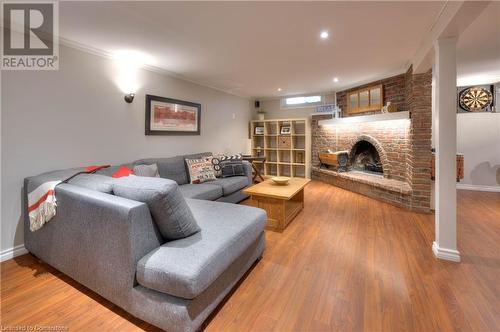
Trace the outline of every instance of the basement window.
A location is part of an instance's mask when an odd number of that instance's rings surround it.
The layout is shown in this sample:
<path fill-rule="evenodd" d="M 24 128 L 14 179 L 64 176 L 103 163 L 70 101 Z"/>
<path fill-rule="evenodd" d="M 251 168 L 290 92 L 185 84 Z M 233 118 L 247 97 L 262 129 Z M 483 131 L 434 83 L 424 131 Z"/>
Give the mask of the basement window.
<path fill-rule="evenodd" d="M 308 107 L 312 106 L 321 105 L 323 102 L 323 96 L 321 95 L 309 95 L 305 96 L 301 96 L 287 97 L 282 99 L 282 103 L 281 104 L 282 108 L 289 108 Z"/>

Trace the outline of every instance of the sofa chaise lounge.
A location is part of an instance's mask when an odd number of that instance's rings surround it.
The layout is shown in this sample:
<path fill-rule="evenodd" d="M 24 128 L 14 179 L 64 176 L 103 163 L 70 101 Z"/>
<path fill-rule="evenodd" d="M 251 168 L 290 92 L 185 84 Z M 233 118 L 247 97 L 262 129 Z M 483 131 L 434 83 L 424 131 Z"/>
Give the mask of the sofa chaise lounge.
<path fill-rule="evenodd" d="M 201 231 L 185 238 L 169 241 L 163 239 L 152 217 L 148 206 L 144 203 L 64 182 L 56 187 L 57 215 L 39 230 L 31 233 L 25 204 L 25 246 L 35 256 L 137 317 L 167 331 L 196 331 L 250 267 L 262 256 L 265 245 L 264 231 L 266 212 L 260 209 L 219 201 L 239 201 L 243 196 L 236 180 L 217 179 L 211 186 L 219 186 L 218 197 L 211 192 L 216 190 L 208 186 L 189 185 L 182 157 L 140 160 L 133 163 L 156 162 L 158 166 L 160 175 L 177 181 Z M 114 169 L 110 168 L 99 171 L 103 176 Z M 239 183 L 248 183 L 248 179 Z"/>

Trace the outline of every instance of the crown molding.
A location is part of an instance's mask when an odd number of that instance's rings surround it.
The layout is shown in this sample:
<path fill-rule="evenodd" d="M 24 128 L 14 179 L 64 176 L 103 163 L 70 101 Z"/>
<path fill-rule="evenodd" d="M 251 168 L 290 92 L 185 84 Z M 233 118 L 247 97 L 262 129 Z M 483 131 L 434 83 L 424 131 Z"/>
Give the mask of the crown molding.
<path fill-rule="evenodd" d="M 162 75 L 178 79 L 187 82 L 234 96 L 248 100 L 252 100 L 252 98 L 248 96 L 238 94 L 231 91 L 222 89 L 200 82 L 189 79 L 170 71 L 160 67 L 146 64 L 141 66 L 142 69 Z M 112 53 L 81 43 L 63 37 L 59 37 L 59 44 L 64 46 L 97 56 L 110 60 L 114 59 Z"/>

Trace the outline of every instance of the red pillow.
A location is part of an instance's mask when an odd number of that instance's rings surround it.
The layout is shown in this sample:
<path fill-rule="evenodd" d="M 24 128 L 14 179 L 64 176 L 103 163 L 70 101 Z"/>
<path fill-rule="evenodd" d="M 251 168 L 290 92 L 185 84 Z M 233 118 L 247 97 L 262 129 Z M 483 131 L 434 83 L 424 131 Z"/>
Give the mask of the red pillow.
<path fill-rule="evenodd" d="M 87 166 L 85 170 L 85 172 L 90 173 L 92 173 L 103 168 L 106 168 L 110 166 L 111 165 L 101 165 L 97 166 L 93 165 L 91 166 Z"/>
<path fill-rule="evenodd" d="M 114 173 L 112 175 L 113 178 L 117 178 L 124 177 L 132 175 L 134 175 L 134 172 L 128 168 L 124 166 L 120 166 L 120 168 Z"/>

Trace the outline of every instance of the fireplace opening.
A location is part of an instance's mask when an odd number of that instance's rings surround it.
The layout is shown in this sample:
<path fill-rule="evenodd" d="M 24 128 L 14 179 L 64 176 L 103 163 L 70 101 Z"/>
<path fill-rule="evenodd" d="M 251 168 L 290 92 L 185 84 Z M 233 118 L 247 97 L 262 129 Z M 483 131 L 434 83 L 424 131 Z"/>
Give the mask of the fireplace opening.
<path fill-rule="evenodd" d="M 361 140 L 354 145 L 351 152 L 351 161 L 352 169 L 355 170 L 369 173 L 373 173 L 381 175 L 383 174 L 383 169 L 379 154 L 375 147 L 369 142 L 365 140 Z"/>

